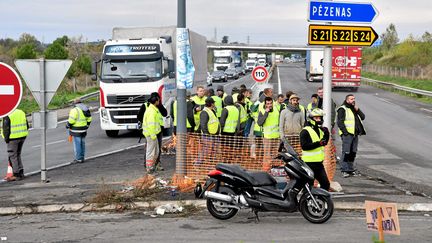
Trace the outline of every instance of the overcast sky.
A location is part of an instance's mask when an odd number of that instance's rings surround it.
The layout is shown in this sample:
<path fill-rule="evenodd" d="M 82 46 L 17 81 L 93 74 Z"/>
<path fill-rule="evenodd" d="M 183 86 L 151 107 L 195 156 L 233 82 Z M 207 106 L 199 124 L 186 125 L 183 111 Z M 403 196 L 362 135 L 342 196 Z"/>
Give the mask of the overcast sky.
<path fill-rule="evenodd" d="M 176 25 L 177 17 L 177 0 L 46 0 L 0 0 L 0 38 L 10 37 L 16 39 L 25 32 L 35 35 L 40 41 L 51 42 L 56 38 L 63 35 L 74 36 L 83 35 L 85 39 L 91 41 L 110 38 L 112 28 L 116 26 L 124 27 L 129 26 L 157 26 Z M 223 35 L 228 35 L 230 41 L 247 42 L 248 35 L 252 44 L 264 44 L 269 43 L 302 45 L 307 43 L 307 20 L 308 0 L 187 0 L 187 27 L 213 40 L 217 29 L 217 40 L 220 41 Z M 405 39 L 410 33 L 419 38 L 425 31 L 432 32 L 432 0 L 370 0 L 380 12 L 378 17 L 372 24 L 373 28 L 380 34 L 384 32 L 386 27 L 391 23 L 395 23 L 400 39 Z M 356 0 L 352 2 L 362 2 L 362 0 Z"/>

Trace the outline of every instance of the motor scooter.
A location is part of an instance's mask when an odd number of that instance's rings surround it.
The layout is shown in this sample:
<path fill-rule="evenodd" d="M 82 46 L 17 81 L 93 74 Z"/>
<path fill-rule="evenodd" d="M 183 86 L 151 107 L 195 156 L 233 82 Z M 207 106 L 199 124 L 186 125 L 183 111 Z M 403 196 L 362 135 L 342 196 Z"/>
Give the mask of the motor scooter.
<path fill-rule="evenodd" d="M 252 209 L 255 215 L 257 221 L 259 221 L 258 212 L 263 211 L 293 212 L 300 211 L 304 218 L 313 223 L 323 223 L 330 219 L 333 213 L 334 206 L 330 193 L 323 189 L 313 187 L 314 180 L 314 176 L 313 172 L 306 163 L 302 161 L 287 140 L 283 140 L 283 148 L 276 158 L 282 160 L 284 164 L 283 168 L 290 179 L 282 189 L 278 189 L 276 179 L 266 172 L 254 172 L 245 170 L 241 166 L 221 163 L 216 165 L 216 169 L 209 172 L 208 177 L 204 185 L 198 184 L 195 189 L 195 196 L 198 198 L 207 198 L 206 206 L 210 214 L 217 219 L 224 220 L 232 218 L 241 209 Z"/>

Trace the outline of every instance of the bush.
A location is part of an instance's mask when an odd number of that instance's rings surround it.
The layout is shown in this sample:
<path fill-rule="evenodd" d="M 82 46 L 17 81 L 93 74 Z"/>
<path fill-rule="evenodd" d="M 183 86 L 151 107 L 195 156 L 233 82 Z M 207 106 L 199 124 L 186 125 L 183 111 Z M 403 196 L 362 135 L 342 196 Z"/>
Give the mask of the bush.
<path fill-rule="evenodd" d="M 60 43 L 56 42 L 48 46 L 44 53 L 46 59 L 67 59 L 68 57 L 68 52 Z"/>
<path fill-rule="evenodd" d="M 34 45 L 32 44 L 24 44 L 16 49 L 16 58 L 19 59 L 35 59 L 37 56 L 36 49 Z"/>

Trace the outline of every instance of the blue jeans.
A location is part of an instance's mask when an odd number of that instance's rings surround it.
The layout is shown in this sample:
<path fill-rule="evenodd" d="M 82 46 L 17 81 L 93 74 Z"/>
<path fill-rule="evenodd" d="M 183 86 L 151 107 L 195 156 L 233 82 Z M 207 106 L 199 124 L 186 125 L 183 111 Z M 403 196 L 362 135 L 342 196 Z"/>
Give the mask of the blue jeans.
<path fill-rule="evenodd" d="M 73 140 L 74 150 L 75 160 L 79 160 L 82 161 L 84 160 L 85 152 L 85 137 L 73 136 Z"/>
<path fill-rule="evenodd" d="M 250 133 L 251 128 L 253 120 L 252 118 L 248 118 L 247 122 L 246 123 L 245 129 L 243 133 L 244 137 L 248 137 Z"/>

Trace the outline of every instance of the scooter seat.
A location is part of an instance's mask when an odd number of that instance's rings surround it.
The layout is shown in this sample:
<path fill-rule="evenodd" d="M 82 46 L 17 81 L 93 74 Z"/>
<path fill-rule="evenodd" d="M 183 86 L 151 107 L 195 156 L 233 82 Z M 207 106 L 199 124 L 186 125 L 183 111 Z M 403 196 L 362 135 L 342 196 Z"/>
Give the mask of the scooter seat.
<path fill-rule="evenodd" d="M 276 185 L 277 183 L 275 179 L 267 173 L 265 172 L 250 172 L 244 169 L 240 166 L 239 165 L 221 164 L 216 164 L 216 169 L 226 173 L 241 177 L 254 186 L 269 186 Z"/>

